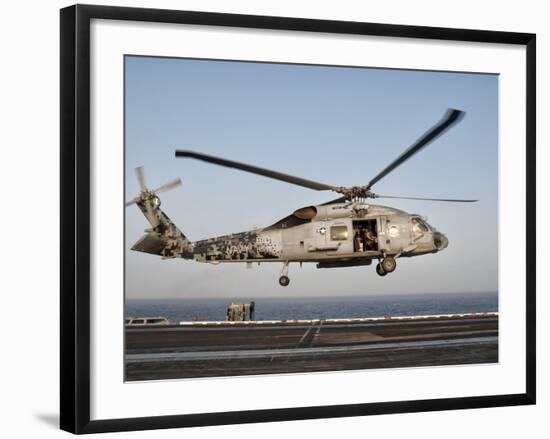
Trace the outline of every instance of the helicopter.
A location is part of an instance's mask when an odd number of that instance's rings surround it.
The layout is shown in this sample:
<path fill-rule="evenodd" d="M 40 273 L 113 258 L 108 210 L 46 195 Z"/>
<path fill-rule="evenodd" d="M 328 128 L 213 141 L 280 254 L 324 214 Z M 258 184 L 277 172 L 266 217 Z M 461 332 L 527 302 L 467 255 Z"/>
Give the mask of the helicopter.
<path fill-rule="evenodd" d="M 146 187 L 143 166 L 135 169 L 141 191 L 138 196 L 126 203 L 126 206 L 137 205 L 151 226 L 139 240 L 132 246 L 132 250 L 160 256 L 165 259 L 180 258 L 216 265 L 223 263 L 246 263 L 249 268 L 253 263 L 274 262 L 283 263 L 278 281 L 281 286 L 288 286 L 290 282 L 288 271 L 290 263 L 316 263 L 317 268 L 330 268 L 366 266 L 377 260 L 376 271 L 378 275 L 385 276 L 395 271 L 398 258 L 417 256 L 439 252 L 447 248 L 449 241 L 447 236 L 428 223 L 426 218 L 416 214 L 410 214 L 400 209 L 369 203 L 370 199 L 386 198 L 446 202 L 459 202 L 470 203 L 478 201 L 473 199 L 456 199 L 426 198 L 382 195 L 372 192 L 371 188 L 382 179 L 462 119 L 466 113 L 456 109 L 448 109 L 442 119 L 392 162 L 370 180 L 366 185 L 349 187 L 335 186 L 197 152 L 185 150 L 175 150 L 175 157 L 192 159 L 247 172 L 319 191 L 332 191 L 341 195 L 337 198 L 319 205 L 311 205 L 300 208 L 284 218 L 267 227 L 196 241 L 190 241 L 160 208 L 161 202 L 158 194 L 181 185 L 181 180 L 177 179 L 151 191 Z"/>

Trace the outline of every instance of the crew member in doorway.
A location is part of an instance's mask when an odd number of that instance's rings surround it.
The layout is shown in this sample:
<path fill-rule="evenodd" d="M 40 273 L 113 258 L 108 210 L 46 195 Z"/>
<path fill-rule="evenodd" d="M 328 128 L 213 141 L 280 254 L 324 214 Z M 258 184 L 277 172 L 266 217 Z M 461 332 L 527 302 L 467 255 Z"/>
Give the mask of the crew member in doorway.
<path fill-rule="evenodd" d="M 361 227 L 360 230 L 360 236 L 362 244 L 362 251 L 367 251 L 368 249 L 368 236 L 366 231 L 364 227 Z"/>
<path fill-rule="evenodd" d="M 360 235 L 359 230 L 356 230 L 353 240 L 353 251 L 355 252 L 359 252 L 360 244 L 359 239 L 360 241 Z"/>
<path fill-rule="evenodd" d="M 367 249 L 370 250 L 376 250 L 377 246 L 377 238 L 372 229 L 372 226 L 368 225 L 367 224 L 366 237 Z"/>

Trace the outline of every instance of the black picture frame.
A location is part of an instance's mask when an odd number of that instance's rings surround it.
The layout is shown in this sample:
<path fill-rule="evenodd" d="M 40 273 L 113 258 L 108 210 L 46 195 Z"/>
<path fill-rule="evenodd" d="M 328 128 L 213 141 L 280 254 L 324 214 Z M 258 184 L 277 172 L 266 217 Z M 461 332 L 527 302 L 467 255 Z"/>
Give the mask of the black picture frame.
<path fill-rule="evenodd" d="M 61 219 L 60 223 L 61 277 L 60 300 L 61 313 L 60 342 L 60 423 L 61 429 L 78 434 L 104 432 L 311 419 L 317 418 L 359 416 L 378 414 L 430 411 L 535 404 L 536 398 L 536 182 L 536 95 L 536 34 L 352 22 L 184 11 L 81 5 L 61 9 L 60 31 L 61 139 Z M 526 358 L 526 393 L 488 396 L 307 407 L 215 413 L 189 414 L 120 419 L 90 420 L 90 142 L 90 23 L 91 19 L 122 20 L 314 32 L 509 44 L 526 46 L 526 189 Z"/>

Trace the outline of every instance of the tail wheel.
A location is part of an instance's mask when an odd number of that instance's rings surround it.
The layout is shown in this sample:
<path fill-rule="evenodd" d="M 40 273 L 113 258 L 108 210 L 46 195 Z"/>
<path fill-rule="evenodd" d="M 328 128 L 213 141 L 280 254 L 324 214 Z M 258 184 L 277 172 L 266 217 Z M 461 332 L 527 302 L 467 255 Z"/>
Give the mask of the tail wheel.
<path fill-rule="evenodd" d="M 382 260 L 381 265 L 382 269 L 387 273 L 390 273 L 394 271 L 396 267 L 396 259 L 390 256 L 387 256 Z"/>
<path fill-rule="evenodd" d="M 288 286 L 290 282 L 290 280 L 288 276 L 284 275 L 279 277 L 279 284 L 282 286 Z"/>
<path fill-rule="evenodd" d="M 379 262 L 376 266 L 376 271 L 378 275 L 382 276 L 386 276 L 387 274 L 387 272 L 383 270 L 383 269 L 380 263 Z"/>

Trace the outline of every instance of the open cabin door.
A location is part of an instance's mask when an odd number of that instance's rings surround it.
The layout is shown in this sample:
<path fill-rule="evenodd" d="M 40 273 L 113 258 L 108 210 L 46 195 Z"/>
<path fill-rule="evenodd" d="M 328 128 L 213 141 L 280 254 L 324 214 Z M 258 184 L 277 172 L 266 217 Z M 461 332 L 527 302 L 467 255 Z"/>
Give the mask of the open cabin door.
<path fill-rule="evenodd" d="M 355 253 L 368 253 L 372 255 L 373 252 L 378 252 L 378 240 L 379 228 L 377 218 L 371 218 L 364 219 L 355 219 L 352 223 L 352 238 L 351 245 L 352 243 L 351 251 Z"/>

